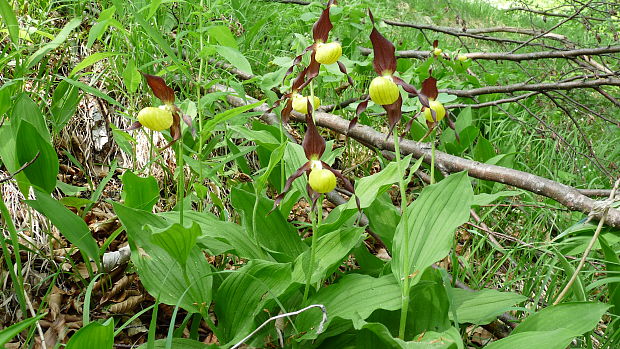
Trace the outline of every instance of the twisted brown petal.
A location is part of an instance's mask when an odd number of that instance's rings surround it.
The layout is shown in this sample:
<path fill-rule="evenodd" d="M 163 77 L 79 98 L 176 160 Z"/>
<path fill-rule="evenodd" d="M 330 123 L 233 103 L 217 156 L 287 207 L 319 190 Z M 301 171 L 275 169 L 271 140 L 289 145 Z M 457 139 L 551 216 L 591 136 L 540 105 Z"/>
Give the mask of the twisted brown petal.
<path fill-rule="evenodd" d="M 386 140 L 391 135 L 395 127 L 402 118 L 402 110 L 401 110 L 403 99 L 402 101 L 402 96 L 399 95 L 398 99 L 394 103 L 387 105 L 383 106 L 387 113 L 389 124 L 389 129 Z"/>
<path fill-rule="evenodd" d="M 138 121 L 135 122 L 123 131 L 129 131 L 141 128 L 142 126 L 142 124 Z"/>
<path fill-rule="evenodd" d="M 334 175 L 342 180 L 344 188 L 348 191 L 354 194 L 355 194 L 355 190 L 353 184 L 345 177 L 344 177 L 340 171 L 336 170 L 331 167 L 326 163 L 322 161 L 321 162 L 323 167 L 328 170 L 332 172 Z M 361 211 L 359 198 L 355 195 L 356 203 L 359 211 L 360 209 Z"/>
<path fill-rule="evenodd" d="M 380 75 L 391 74 L 396 71 L 396 63 L 395 48 L 392 43 L 379 33 L 374 24 L 374 18 L 369 8 L 369 15 L 373 24 L 373 28 L 370 37 L 373 47 L 374 56 L 373 63 L 374 70 Z"/>
<path fill-rule="evenodd" d="M 174 91 L 173 89 L 166 85 L 164 79 L 158 76 L 151 75 L 144 73 L 141 74 L 146 78 L 148 84 L 156 97 L 161 100 L 165 104 L 173 104 L 175 100 Z"/>
<path fill-rule="evenodd" d="M 275 210 L 285 196 L 288 191 L 291 188 L 293 181 L 300 177 L 303 173 L 310 170 L 310 164 L 311 166 L 310 160 L 303 165 L 299 168 L 288 178 L 282 191 L 276 198 L 274 202 L 274 205 L 271 211 Z"/>
<path fill-rule="evenodd" d="M 329 16 L 330 8 L 334 1 L 330 0 L 327 4 L 325 9 L 323 10 L 321 15 L 318 20 L 314 24 L 312 29 L 314 42 L 326 42 L 328 39 L 329 33 L 333 27 Z"/>
<path fill-rule="evenodd" d="M 438 96 L 437 81 L 434 77 L 430 76 L 429 77 L 425 79 L 422 83 L 422 87 L 421 92 L 427 97 L 432 100 L 435 100 Z"/>
<path fill-rule="evenodd" d="M 323 154 L 325 150 L 326 144 L 325 140 L 319 133 L 312 116 L 313 112 L 313 108 L 310 102 L 310 98 L 308 98 L 308 112 L 306 115 L 306 122 L 308 126 L 302 144 L 307 160 L 318 160 Z"/>

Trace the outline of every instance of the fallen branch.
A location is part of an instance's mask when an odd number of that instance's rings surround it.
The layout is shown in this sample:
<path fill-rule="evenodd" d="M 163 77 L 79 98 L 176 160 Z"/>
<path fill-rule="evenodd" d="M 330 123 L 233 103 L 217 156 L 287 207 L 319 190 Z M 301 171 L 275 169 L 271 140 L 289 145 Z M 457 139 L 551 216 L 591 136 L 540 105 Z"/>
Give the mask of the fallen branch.
<path fill-rule="evenodd" d="M 391 20 L 384 20 L 385 23 L 389 25 L 403 27 L 407 27 L 422 30 L 429 30 L 442 33 L 453 36 L 460 37 L 466 37 L 474 39 L 505 43 L 509 43 L 521 45 L 539 46 L 556 50 L 559 48 L 539 43 L 528 43 L 525 41 L 497 37 L 477 34 L 473 34 L 467 30 L 463 31 L 462 29 L 448 27 L 409 23 L 400 22 Z"/>
<path fill-rule="evenodd" d="M 435 165 L 449 173 L 467 171 L 471 177 L 505 184 L 526 190 L 552 199 L 574 211 L 590 214 L 597 205 L 596 201 L 580 193 L 577 189 L 549 179 L 525 172 L 499 166 L 481 163 L 448 154 L 435 150 Z M 348 132 L 348 136 L 363 143 L 371 145 L 381 150 L 394 150 L 392 140 L 386 140 L 385 134 L 377 131 L 369 126 L 358 124 Z M 338 133 L 346 134 L 349 127 L 349 121 L 332 114 L 316 111 L 315 116 L 317 125 L 328 128 Z M 401 143 L 401 150 L 406 154 L 411 154 L 415 157 L 424 157 L 424 162 L 431 163 L 431 149 L 429 144 L 404 139 Z M 610 209 L 607 214 L 606 222 L 610 227 L 620 228 L 620 210 Z M 256 102 L 254 98 L 247 96 L 245 100 L 231 93 L 227 98 L 228 102 L 236 106 L 241 106 Z M 275 115 L 266 113 L 268 106 L 264 104 L 253 110 L 263 112 L 262 119 L 275 118 Z M 222 85 L 216 84 L 211 87 L 212 91 L 234 92 L 231 88 Z M 304 122 L 304 115 L 294 112 L 291 117 L 298 121 Z M 593 218 L 600 219 L 600 214 L 595 214 Z"/>
<path fill-rule="evenodd" d="M 595 88 L 606 85 L 611 86 L 620 86 L 620 78 L 601 78 L 593 80 L 581 81 L 574 81 L 551 83 L 528 84 L 522 83 L 500 86 L 489 86 L 465 90 L 445 89 L 438 90 L 441 92 L 454 95 L 460 97 L 472 97 L 480 95 L 498 93 L 508 93 L 522 91 L 544 91 L 565 90 L 569 90 L 577 88 Z"/>
<path fill-rule="evenodd" d="M 614 53 L 620 52 L 620 46 L 607 46 L 609 47 L 588 48 L 563 51 L 559 50 L 534 52 L 529 53 L 515 54 L 499 52 L 477 52 L 465 53 L 461 54 L 471 60 L 502 60 L 519 62 L 529 60 L 536 60 L 554 58 L 562 58 L 571 59 L 576 57 Z M 425 59 L 431 56 L 431 51 L 407 50 L 395 52 L 398 58 L 410 58 Z M 373 50 L 366 48 L 359 49 L 363 55 L 369 55 Z M 444 54 L 443 57 L 447 59 L 451 59 L 455 58 Z"/>
<path fill-rule="evenodd" d="M 572 17 L 569 15 L 544 11 L 535 10 L 527 8 L 521 7 L 516 7 L 514 8 L 509 8 L 505 10 L 508 11 L 520 11 L 529 12 L 537 14 L 548 17 L 556 17 L 567 18 Z M 609 19 L 606 19 L 588 16 L 579 16 L 579 18 L 583 18 L 588 20 L 599 21 L 605 21 Z"/>

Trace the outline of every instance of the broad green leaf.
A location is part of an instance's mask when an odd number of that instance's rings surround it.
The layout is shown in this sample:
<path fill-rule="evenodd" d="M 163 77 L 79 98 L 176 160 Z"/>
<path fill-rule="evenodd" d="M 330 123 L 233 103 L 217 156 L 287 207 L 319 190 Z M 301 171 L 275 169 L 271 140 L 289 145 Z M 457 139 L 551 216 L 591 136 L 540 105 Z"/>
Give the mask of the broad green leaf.
<path fill-rule="evenodd" d="M 114 105 L 120 108 L 124 108 L 125 107 L 108 95 L 95 88 L 80 81 L 77 81 L 66 77 L 62 77 L 62 79 L 70 84 L 79 88 L 85 92 L 93 95 L 96 97 L 101 98 Z"/>
<path fill-rule="evenodd" d="M 15 99 L 14 106 L 11 112 L 11 125 L 13 132 L 17 133 L 22 122 L 27 122 L 34 126 L 42 138 L 51 144 L 51 137 L 40 107 L 25 93 L 21 93 Z"/>
<path fill-rule="evenodd" d="M 225 252 L 231 252 L 242 258 L 252 259 L 273 260 L 273 258 L 263 251 L 253 239 L 247 233 L 243 227 L 235 223 L 222 221 L 210 213 L 191 211 L 184 212 L 184 219 L 188 221 L 197 223 L 201 228 L 201 235 L 197 239 L 197 243 L 215 254 L 220 254 L 214 252 L 211 248 L 226 248 Z M 169 222 L 177 223 L 179 216 L 178 212 L 164 212 L 159 215 L 163 217 Z"/>
<path fill-rule="evenodd" d="M 185 270 L 161 247 L 153 243 L 151 239 L 152 233 L 143 227 L 147 225 L 162 229 L 170 225 L 165 219 L 151 213 L 127 207 L 117 203 L 113 203 L 113 208 L 126 230 L 132 251 L 131 258 L 138 272 L 141 281 L 148 292 L 163 303 L 171 305 L 177 305 L 190 312 L 197 312 L 204 311 L 211 304 L 212 284 L 211 268 L 202 251 L 198 247 L 194 247 L 189 255 Z"/>
<path fill-rule="evenodd" d="M 360 207 L 364 209 L 370 206 L 376 199 L 376 198 L 389 189 L 391 185 L 399 181 L 404 174 L 400 172 L 398 166 L 395 162 L 391 162 L 381 171 L 373 175 L 361 178 L 355 185 L 356 196 L 360 198 Z M 327 218 L 324 224 L 330 224 L 324 229 L 335 229 L 340 226 L 358 212 L 355 200 L 350 200 L 347 204 L 340 206 L 333 210 Z M 401 162 L 404 168 L 408 168 L 412 156 L 406 156 Z M 411 170 L 415 171 L 415 166 L 422 162 L 417 162 Z"/>
<path fill-rule="evenodd" d="M 406 342 L 398 338 L 393 337 L 387 327 L 381 323 L 366 323 L 360 330 L 359 334 L 356 337 L 356 342 L 355 349 L 362 349 L 389 348 L 400 349 L 459 349 L 464 347 L 458 330 L 453 327 L 444 332 L 440 333 L 430 331 L 412 341 Z"/>
<path fill-rule="evenodd" d="M 307 279 L 307 272 L 312 271 L 311 282 L 313 284 L 326 277 L 326 273 L 331 273 L 349 253 L 360 240 L 364 232 L 364 228 L 350 227 L 334 231 L 318 237 L 315 254 L 315 265 L 309 267 L 311 250 L 307 250 L 298 256 L 295 262 L 293 274 L 293 281 L 300 283 L 305 283 Z"/>
<path fill-rule="evenodd" d="M 232 48 L 238 50 L 238 45 L 236 40 L 229 27 L 221 25 L 219 26 L 214 26 L 210 27 L 207 31 L 209 35 L 217 41 L 220 45 Z"/>
<path fill-rule="evenodd" d="M 45 316 L 45 314 L 41 314 L 36 317 L 30 318 L 14 324 L 4 329 L 0 330 L 0 346 L 3 346 L 13 338 L 21 332 L 33 325 L 39 320 Z"/>
<path fill-rule="evenodd" d="M 410 304 L 408 312 L 406 332 L 405 340 L 414 340 L 417 336 L 430 331 L 438 332 L 442 332 L 450 328 L 449 316 L 450 302 L 447 295 L 440 272 L 432 268 L 427 268 L 421 277 L 420 282 L 410 289 Z"/>
<path fill-rule="evenodd" d="M 588 302 L 569 302 L 547 307 L 529 316 L 514 329 L 512 334 L 522 333 L 534 331 L 552 331 L 558 329 L 568 330 L 575 337 L 593 329 L 610 306 L 608 304 Z"/>
<path fill-rule="evenodd" d="M 130 59 L 122 73 L 123 82 L 129 94 L 132 94 L 136 92 L 138 88 L 142 78 L 140 73 L 136 67 L 134 59 Z"/>
<path fill-rule="evenodd" d="M 43 190 L 49 194 L 55 189 L 59 167 L 58 157 L 52 145 L 40 136 L 39 132 L 29 122 L 22 122 L 17 133 L 15 148 L 17 159 L 21 166 L 31 161 L 39 154 L 38 158 L 24 169 L 23 172 L 31 184 Z"/>
<path fill-rule="evenodd" d="M 271 174 L 275 167 L 279 164 L 282 159 L 286 148 L 286 143 L 283 143 L 275 149 L 270 155 L 268 165 L 264 172 L 261 174 L 257 180 L 257 187 L 259 192 L 262 192 L 262 190 L 265 186 Z"/>
<path fill-rule="evenodd" d="M 84 220 L 66 208 L 47 193 L 34 189 L 36 200 L 25 200 L 26 203 L 47 217 L 66 239 L 78 248 L 83 253 L 99 264 L 99 247 L 97 244 Z"/>
<path fill-rule="evenodd" d="M 437 184 L 431 185 L 423 189 L 420 195 L 407 209 L 409 232 L 404 232 L 402 218 L 394 237 L 393 248 L 392 270 L 398 280 L 403 280 L 413 274 L 412 285 L 417 281 L 424 270 L 431 265 L 445 257 L 452 246 L 456 228 L 467 221 L 469 217 L 469 212 L 473 196 L 473 191 L 466 172 L 461 172 L 449 176 Z M 409 263 L 408 270 L 409 274 L 404 276 L 405 253 L 407 254 Z M 409 234 L 409 251 L 405 246 L 405 233 Z"/>
<path fill-rule="evenodd" d="M 280 141 L 267 131 L 262 130 L 258 131 L 250 129 L 244 126 L 229 126 L 229 129 L 234 131 L 240 134 L 244 138 L 252 141 L 268 149 L 268 150 L 273 151 L 280 145 Z"/>
<path fill-rule="evenodd" d="M 73 68 L 69 74 L 70 77 L 72 77 L 78 72 L 94 64 L 99 61 L 112 56 L 120 55 L 120 53 L 112 52 L 96 52 L 86 57 L 79 63 Z"/>
<path fill-rule="evenodd" d="M 162 248 L 181 265 L 185 266 L 192 249 L 196 243 L 196 238 L 201 235 L 200 226 L 194 222 L 189 229 L 177 223 L 173 224 L 167 228 L 161 229 L 154 228 L 152 232 L 151 238 L 154 243 Z"/>
<path fill-rule="evenodd" d="M 172 338 L 172 344 L 170 349 L 197 349 L 220 348 L 216 344 L 208 345 L 195 340 L 182 338 Z M 154 342 L 154 349 L 168 349 L 167 344 L 168 339 L 161 339 Z M 144 343 L 137 348 L 139 349 L 148 349 L 148 343 Z"/>
<path fill-rule="evenodd" d="M 4 20 L 5 24 L 8 29 L 9 35 L 13 44 L 18 45 L 19 43 L 19 25 L 13 9 L 10 4 L 7 0 L 0 0 L 0 14 Z"/>
<path fill-rule="evenodd" d="M 93 322 L 79 329 L 76 333 L 72 335 L 65 349 L 81 349 L 85 348 L 94 349 L 111 349 L 114 345 L 114 320 L 111 318 L 104 323 Z"/>
<path fill-rule="evenodd" d="M 614 250 L 607 242 L 605 238 L 601 235 L 599 239 L 600 244 L 605 257 L 606 268 L 609 275 L 616 275 L 620 276 L 620 259 Z M 615 276 L 616 281 L 607 283 L 609 303 L 612 305 L 611 313 L 618 315 L 620 315 L 620 280 Z M 608 278 L 612 280 L 612 277 Z"/>
<path fill-rule="evenodd" d="M 493 146 L 483 135 L 479 135 L 475 146 L 473 150 L 473 154 L 474 160 L 484 163 L 488 160 L 497 155 Z"/>
<path fill-rule="evenodd" d="M 392 199 L 388 193 L 381 193 L 370 206 L 364 209 L 364 211 L 369 221 L 369 228 L 380 237 L 387 247 L 388 251 L 392 251 L 392 244 L 395 232 L 401 217 L 400 210 L 392 203 Z"/>
<path fill-rule="evenodd" d="M 511 197 L 520 195 L 524 192 L 518 191 L 502 191 L 497 193 L 491 194 L 483 193 L 474 195 L 472 203 L 472 206 L 477 206 L 488 205 L 501 198 L 507 197 Z"/>
<path fill-rule="evenodd" d="M 257 260 L 253 260 L 227 277 L 218 289 L 215 298 L 215 310 L 218 320 L 218 331 L 222 337 L 218 338 L 221 343 L 233 343 L 244 337 L 261 323 L 256 323 L 255 318 L 258 314 L 263 312 L 263 308 L 268 301 L 282 294 L 291 284 L 291 267 L 289 263 L 284 264 Z"/>
<path fill-rule="evenodd" d="M 249 62 L 246 58 L 240 51 L 235 48 L 225 46 L 221 46 L 217 45 L 219 46 L 215 46 L 215 50 L 226 60 L 236 68 L 245 73 L 253 74 L 251 66 Z"/>
<path fill-rule="evenodd" d="M 273 201 L 264 197 L 260 197 L 258 206 L 256 226 L 257 230 L 257 239 L 260 245 L 271 252 L 278 252 L 278 255 L 273 257 L 280 262 L 291 262 L 308 248 L 302 241 L 297 231 L 285 218 L 278 209 L 270 213 L 273 207 Z M 253 208 L 256 195 L 239 188 L 233 188 L 230 196 L 232 205 L 241 215 L 244 227 L 250 232 L 252 229 L 252 220 Z"/>
<path fill-rule="evenodd" d="M 453 305 L 455 308 L 459 323 L 470 323 L 482 325 L 487 324 L 495 320 L 497 316 L 509 310 L 518 303 L 525 301 L 527 297 L 515 293 L 503 292 L 491 289 L 485 289 L 477 291 L 470 291 L 454 288 L 451 291 Z"/>
<path fill-rule="evenodd" d="M 40 48 L 33 54 L 29 58 L 26 65 L 26 69 L 30 69 L 35 65 L 50 51 L 55 49 L 61 45 L 68 37 L 72 31 L 80 25 L 82 21 L 82 17 L 77 17 L 68 22 L 65 26 L 53 40 Z"/>
<path fill-rule="evenodd" d="M 81 99 L 78 88 L 65 81 L 61 81 L 56 87 L 53 94 L 50 110 L 52 118 L 52 125 L 56 133 L 59 133 L 75 113 L 78 105 Z"/>
<path fill-rule="evenodd" d="M 373 312 L 378 309 L 395 310 L 401 308 L 401 295 L 399 285 L 392 275 L 388 275 L 378 278 L 374 278 L 366 275 L 356 274 L 348 274 L 334 284 L 322 289 L 308 300 L 305 304 L 322 304 L 327 308 L 328 317 L 326 329 L 336 316 L 345 319 L 360 321 L 367 318 Z M 321 319 L 321 310 L 309 310 L 299 315 L 295 322 L 300 331 L 308 331 L 301 339 L 313 339 L 317 337 L 316 328 Z"/>
<path fill-rule="evenodd" d="M 262 105 L 265 101 L 257 101 L 257 102 L 247 105 L 227 110 L 216 115 L 211 119 L 206 122 L 201 132 L 203 136 L 207 136 L 214 130 L 216 126 L 233 118 L 245 112 Z"/>
<path fill-rule="evenodd" d="M 129 207 L 147 211 L 152 211 L 154 205 L 156 204 L 160 197 L 160 190 L 156 179 L 152 176 L 144 178 L 136 175 L 128 169 L 123 175 L 121 179 L 123 184 L 122 199 L 124 200 L 124 204 Z"/>
<path fill-rule="evenodd" d="M 567 348 L 575 336 L 569 330 L 563 329 L 555 329 L 557 330 L 545 331 L 532 331 L 521 333 L 514 333 L 498 341 L 493 342 L 484 347 L 487 349 L 513 349 L 517 348 L 540 349 L 563 349 Z"/>

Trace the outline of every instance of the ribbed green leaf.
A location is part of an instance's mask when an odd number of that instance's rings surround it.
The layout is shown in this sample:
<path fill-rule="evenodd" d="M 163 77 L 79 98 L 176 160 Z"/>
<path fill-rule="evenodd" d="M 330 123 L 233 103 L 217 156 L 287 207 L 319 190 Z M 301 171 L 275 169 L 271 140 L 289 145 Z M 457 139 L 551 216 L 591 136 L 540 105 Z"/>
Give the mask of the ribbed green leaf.
<path fill-rule="evenodd" d="M 505 292 L 489 289 L 485 289 L 478 291 L 469 291 L 455 288 L 451 290 L 453 307 L 454 305 L 459 323 L 470 323 L 482 325 L 492 322 L 499 315 L 505 312 L 515 305 L 527 299 L 527 297 L 515 293 Z"/>
<path fill-rule="evenodd" d="M 409 250 L 405 251 L 405 235 L 402 218 L 394 237 L 393 248 L 392 270 L 398 281 L 410 276 L 404 274 L 403 266 L 405 259 L 405 254 L 408 254 L 409 268 L 409 274 L 414 276 L 411 285 L 415 284 L 424 270 L 447 255 L 452 245 L 456 228 L 467 221 L 473 196 L 473 191 L 466 172 L 461 172 L 447 177 L 439 183 L 426 187 L 415 201 L 408 207 L 409 231 Z"/>
<path fill-rule="evenodd" d="M 277 252 L 276 260 L 283 262 L 291 262 L 308 248 L 302 241 L 297 231 L 283 216 L 278 209 L 269 213 L 273 207 L 273 201 L 267 198 L 260 197 L 258 206 L 256 227 L 257 229 L 257 238 L 260 245 L 270 251 Z M 256 195 L 239 188 L 233 188 L 231 194 L 231 202 L 233 206 L 238 212 L 242 214 L 242 219 L 247 230 L 251 230 L 253 207 Z"/>
<path fill-rule="evenodd" d="M 295 265 L 293 273 L 293 281 L 301 283 L 305 283 L 307 279 L 307 272 L 312 271 L 311 283 L 315 283 L 324 278 L 338 266 L 343 259 L 347 257 L 352 248 L 359 242 L 364 232 L 364 228 L 350 227 L 331 232 L 319 237 L 316 248 L 315 255 L 315 265 L 309 267 L 310 259 L 310 250 L 306 251 L 295 260 Z"/>
<path fill-rule="evenodd" d="M 30 162 L 39 154 L 36 160 L 26 167 L 23 172 L 31 184 L 43 190 L 49 194 L 55 189 L 59 167 L 58 157 L 54 148 L 49 142 L 42 138 L 33 125 L 28 122 L 22 122 L 17 133 L 15 140 L 15 150 L 19 164 L 24 165 Z"/>
<path fill-rule="evenodd" d="M 176 223 L 166 228 L 162 229 L 153 228 L 151 238 L 154 243 L 162 248 L 181 265 L 185 266 L 188 258 L 192 250 L 196 243 L 196 238 L 201 235 L 200 226 L 194 222 L 189 229 Z"/>
<path fill-rule="evenodd" d="M 195 340 L 188 339 L 182 338 L 172 338 L 172 344 L 171 349 L 199 349 L 216 348 L 220 348 L 216 344 L 208 345 Z M 154 342 L 154 349 L 166 349 L 167 339 L 162 339 Z M 145 343 L 138 347 L 138 349 L 148 349 L 148 343 Z"/>
<path fill-rule="evenodd" d="M 511 334 L 511 335 L 498 341 L 489 344 L 484 348 L 489 349 L 513 349 L 517 348 L 540 349 L 564 349 L 568 347 L 574 336 L 569 330 L 563 329 L 557 329 L 552 331 L 533 331 L 515 334 Z"/>
<path fill-rule="evenodd" d="M 348 274 L 336 283 L 322 289 L 305 303 L 308 304 L 322 304 L 327 308 L 328 320 L 326 326 L 336 317 L 358 321 L 365 319 L 374 311 L 378 309 L 395 310 L 401 307 L 401 293 L 397 282 L 391 274 L 379 278 L 358 274 Z M 317 337 L 316 328 L 321 320 L 321 310 L 311 310 L 299 315 L 296 321 L 299 330 L 308 332 L 301 339 L 313 339 Z"/>
<path fill-rule="evenodd" d="M 285 264 L 265 261 L 253 260 L 242 268 L 227 277 L 218 289 L 215 298 L 215 310 L 218 320 L 218 329 L 221 337 L 217 338 L 223 343 L 236 342 L 245 336 L 258 326 L 255 322 L 255 318 L 261 311 L 266 302 L 278 296 L 288 288 L 291 283 L 291 268 L 289 263 Z"/>
<path fill-rule="evenodd" d="M 56 87 L 53 94 L 50 110 L 52 118 L 52 125 L 55 132 L 58 133 L 67 123 L 75 113 L 78 105 L 81 100 L 81 97 L 79 93 L 79 89 L 65 81 L 61 81 Z"/>
<path fill-rule="evenodd" d="M 34 188 L 36 200 L 24 200 L 27 204 L 46 216 L 67 240 L 80 249 L 80 251 L 98 263 L 99 263 L 99 248 L 89 229 L 84 220 L 66 208 L 56 200 L 50 196 L 50 194 Z"/>
<path fill-rule="evenodd" d="M 96 52 L 86 57 L 79 63 L 73 68 L 69 74 L 70 77 L 74 76 L 78 72 L 94 64 L 99 61 L 112 56 L 121 55 L 120 53 L 112 52 Z"/>
<path fill-rule="evenodd" d="M 147 225 L 162 229 L 170 225 L 165 219 L 144 211 L 127 207 L 117 203 L 113 203 L 114 210 L 126 230 L 132 251 L 131 258 L 138 272 L 141 281 L 149 293 L 164 303 L 172 305 L 177 305 L 191 312 L 198 312 L 210 306 L 212 291 L 212 283 L 211 268 L 202 251 L 197 246 L 192 249 L 187 260 L 185 270 L 161 247 L 153 243 L 151 239 L 152 232 L 143 228 Z"/>
<path fill-rule="evenodd" d="M 94 349 L 111 349 L 114 345 L 114 322 L 112 318 L 110 318 L 103 324 L 97 322 L 93 322 L 78 330 L 71 338 L 67 344 L 66 349 L 81 349 L 85 348 Z"/>
<path fill-rule="evenodd" d="M 160 197 L 160 192 L 157 180 L 152 176 L 144 177 L 140 177 L 128 170 L 123 175 L 121 179 L 123 184 L 122 198 L 126 206 L 151 212 L 153 207 L 156 204 Z"/>
<path fill-rule="evenodd" d="M 610 305 L 602 303 L 584 302 L 569 302 L 547 307 L 529 316 L 511 332 L 514 334 L 532 331 L 550 331 L 558 329 L 565 329 L 570 331 L 574 337 L 593 329 L 610 306 Z"/>
<path fill-rule="evenodd" d="M 185 220 L 199 224 L 201 228 L 202 234 L 197 238 L 197 243 L 210 251 L 214 254 L 219 254 L 212 250 L 213 248 L 220 249 L 224 248 L 224 252 L 230 252 L 242 258 L 253 259 L 269 260 L 273 261 L 273 258 L 263 251 L 247 233 L 243 227 L 235 223 L 222 221 L 210 213 L 206 213 L 193 211 L 188 211 L 183 213 Z M 166 212 L 159 215 L 165 217 L 168 222 L 173 222 L 177 223 L 179 216 L 178 212 Z"/>

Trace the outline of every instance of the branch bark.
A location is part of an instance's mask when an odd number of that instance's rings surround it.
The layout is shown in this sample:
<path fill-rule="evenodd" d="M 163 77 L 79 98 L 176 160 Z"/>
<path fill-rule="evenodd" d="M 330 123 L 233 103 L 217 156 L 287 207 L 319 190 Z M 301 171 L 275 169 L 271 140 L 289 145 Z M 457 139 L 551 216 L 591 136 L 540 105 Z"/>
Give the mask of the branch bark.
<path fill-rule="evenodd" d="M 572 58 L 584 56 L 607 54 L 620 52 L 620 46 L 607 46 L 609 47 L 588 48 L 563 51 L 559 50 L 534 52 L 529 53 L 515 54 L 499 52 L 478 52 L 464 53 L 461 55 L 473 60 L 502 60 L 519 62 L 529 60 L 536 60 L 554 58 Z M 398 58 L 410 58 L 425 59 L 431 56 L 431 51 L 409 50 L 395 52 Z M 373 51 L 367 48 L 361 48 L 360 50 L 363 55 L 369 55 Z M 455 58 L 444 54 L 443 57 L 447 59 L 451 59 Z"/>
<path fill-rule="evenodd" d="M 449 173 L 467 171 L 471 177 L 505 184 L 526 190 L 552 199 L 572 210 L 589 214 L 595 209 L 597 202 L 581 193 L 575 188 L 529 173 L 499 166 L 481 163 L 447 154 L 436 150 L 435 155 L 435 165 Z M 394 150 L 393 140 L 386 140 L 385 134 L 379 132 L 368 126 L 359 124 L 350 130 L 348 136 L 366 144 L 370 144 L 381 150 Z M 349 126 L 349 121 L 343 119 L 336 115 L 317 111 L 315 115 L 317 125 L 345 135 Z M 429 144 L 404 139 L 401 143 L 401 150 L 405 154 L 411 154 L 415 157 L 424 157 L 424 162 L 431 163 L 431 150 Z M 620 210 L 609 209 L 605 223 L 612 227 L 620 228 Z M 245 100 L 232 94 L 227 97 L 228 102 L 236 106 L 240 106 L 257 101 L 250 96 Z M 266 113 L 268 106 L 264 104 L 253 110 L 263 112 L 263 119 L 275 118 L 275 115 Z M 216 83 L 210 88 L 214 91 L 224 91 L 233 92 L 230 88 Z M 292 118 L 298 121 L 304 122 L 304 116 L 293 111 Z M 600 219 L 600 214 L 593 214 L 595 219 Z"/>
<path fill-rule="evenodd" d="M 620 79 L 618 78 L 608 77 L 610 78 L 601 78 L 593 80 L 581 81 L 572 81 L 552 83 L 527 84 L 522 83 L 500 86 L 489 86 L 466 90 L 444 89 L 438 91 L 462 97 L 472 97 L 480 95 L 498 93 L 508 93 L 520 91 L 538 91 L 569 90 L 577 88 L 595 88 L 606 85 L 613 86 L 620 86 Z"/>

